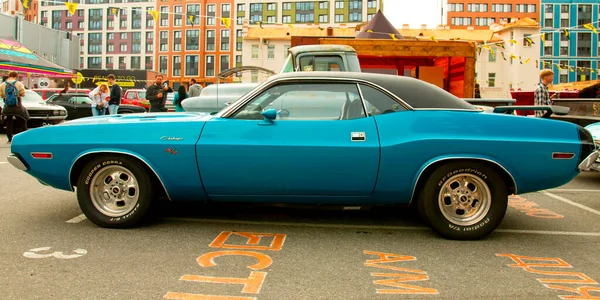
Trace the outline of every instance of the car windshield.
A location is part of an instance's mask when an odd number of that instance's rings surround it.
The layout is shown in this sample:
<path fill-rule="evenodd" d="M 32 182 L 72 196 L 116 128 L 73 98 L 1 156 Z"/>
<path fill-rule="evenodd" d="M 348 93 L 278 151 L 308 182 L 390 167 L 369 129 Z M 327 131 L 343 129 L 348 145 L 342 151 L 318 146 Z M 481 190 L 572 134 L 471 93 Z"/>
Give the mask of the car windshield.
<path fill-rule="evenodd" d="M 138 99 L 146 99 L 146 92 L 144 91 L 140 91 L 136 93 L 138 93 Z"/>
<path fill-rule="evenodd" d="M 25 95 L 26 96 L 22 97 L 22 102 L 27 103 L 37 103 L 44 102 L 43 98 L 35 92 L 33 91 L 27 90 L 25 91 Z"/>

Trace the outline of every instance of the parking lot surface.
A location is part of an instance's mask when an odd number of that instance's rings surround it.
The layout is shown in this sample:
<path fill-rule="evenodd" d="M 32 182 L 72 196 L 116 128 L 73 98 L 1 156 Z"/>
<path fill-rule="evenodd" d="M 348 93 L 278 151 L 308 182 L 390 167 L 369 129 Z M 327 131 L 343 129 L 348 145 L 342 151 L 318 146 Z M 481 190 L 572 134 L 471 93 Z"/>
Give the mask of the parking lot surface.
<path fill-rule="evenodd" d="M 104 229 L 93 224 L 82 215 L 74 193 L 59 191 L 40 184 L 33 178 L 5 163 L 10 146 L 0 140 L 0 210 L 2 217 L 0 224 L 0 289 L 5 299 L 282 299 L 600 299 L 600 173 L 582 174 L 569 184 L 556 189 L 511 197 L 507 214 L 499 229 L 488 238 L 478 241 L 451 241 L 439 237 L 422 222 L 412 208 L 376 208 L 369 210 L 334 210 L 312 207 L 292 208 L 246 205 L 163 204 L 157 220 L 143 227 L 125 230 Z"/>

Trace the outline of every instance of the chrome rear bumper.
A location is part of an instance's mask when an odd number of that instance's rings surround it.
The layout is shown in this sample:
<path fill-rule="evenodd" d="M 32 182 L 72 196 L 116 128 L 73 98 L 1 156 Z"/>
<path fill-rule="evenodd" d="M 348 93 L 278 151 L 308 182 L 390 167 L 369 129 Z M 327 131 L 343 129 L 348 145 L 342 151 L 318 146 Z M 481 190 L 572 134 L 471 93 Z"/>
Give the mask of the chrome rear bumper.
<path fill-rule="evenodd" d="M 600 155 L 600 149 L 596 149 L 581 162 L 578 167 L 580 171 L 584 172 L 589 171 L 600 171 L 600 165 L 596 162 L 598 159 Z"/>
<path fill-rule="evenodd" d="M 28 169 L 28 167 L 23 163 L 19 157 L 13 154 L 11 154 L 7 156 L 7 161 L 16 168 L 22 171 L 27 171 Z"/>

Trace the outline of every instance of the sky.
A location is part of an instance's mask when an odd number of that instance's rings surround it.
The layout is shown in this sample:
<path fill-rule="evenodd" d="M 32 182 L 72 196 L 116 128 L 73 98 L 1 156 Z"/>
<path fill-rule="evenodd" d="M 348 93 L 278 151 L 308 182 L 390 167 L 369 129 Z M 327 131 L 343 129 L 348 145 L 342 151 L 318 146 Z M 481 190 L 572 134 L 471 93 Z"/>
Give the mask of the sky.
<path fill-rule="evenodd" d="M 447 0 L 383 0 L 384 13 L 391 23 L 397 28 L 401 28 L 403 24 L 409 24 L 411 28 L 420 28 L 422 24 L 426 24 L 428 28 L 434 28 L 440 25 L 441 10 L 440 5 L 446 4 Z M 446 18 L 444 14 L 443 22 L 446 23 Z"/>

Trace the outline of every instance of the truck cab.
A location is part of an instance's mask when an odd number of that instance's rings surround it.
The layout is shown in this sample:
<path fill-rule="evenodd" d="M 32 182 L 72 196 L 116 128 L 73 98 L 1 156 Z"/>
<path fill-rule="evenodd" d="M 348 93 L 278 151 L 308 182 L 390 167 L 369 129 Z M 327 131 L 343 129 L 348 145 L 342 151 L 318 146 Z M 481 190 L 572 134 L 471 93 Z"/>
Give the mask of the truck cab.
<path fill-rule="evenodd" d="M 344 45 L 307 45 L 303 46 L 297 46 L 289 49 L 288 57 L 286 59 L 280 73 L 307 71 L 331 71 L 354 72 L 361 72 L 361 70 L 357 54 L 354 48 Z"/>

